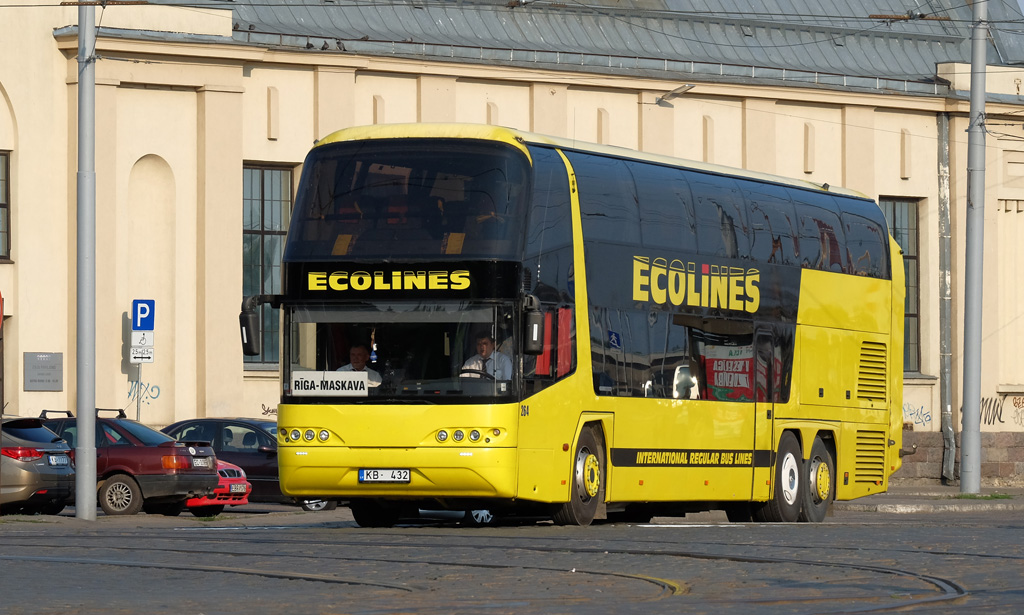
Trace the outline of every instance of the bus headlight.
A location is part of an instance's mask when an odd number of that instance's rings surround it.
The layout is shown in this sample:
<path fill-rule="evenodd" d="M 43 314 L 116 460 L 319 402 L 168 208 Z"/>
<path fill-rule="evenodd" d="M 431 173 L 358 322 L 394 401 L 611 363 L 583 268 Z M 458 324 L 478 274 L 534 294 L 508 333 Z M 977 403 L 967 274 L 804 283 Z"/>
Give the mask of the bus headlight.
<path fill-rule="evenodd" d="M 292 429 L 289 435 L 291 440 L 294 441 L 299 441 L 301 436 L 301 435 L 300 431 L 296 429 Z"/>
<path fill-rule="evenodd" d="M 456 430 L 453 434 L 453 439 L 457 442 L 459 442 L 463 440 L 464 436 L 464 434 L 462 430 Z"/>
<path fill-rule="evenodd" d="M 470 431 L 469 436 L 470 441 L 474 442 L 478 441 L 480 437 L 480 433 L 479 431 L 474 429 L 474 430 Z"/>
<path fill-rule="evenodd" d="M 325 442 L 329 439 L 330 435 L 328 431 L 326 430 L 321 430 L 319 433 L 319 440 Z"/>
<path fill-rule="evenodd" d="M 304 434 L 304 438 L 308 441 L 312 441 L 316 436 L 314 430 L 310 429 L 307 429 Z"/>
<path fill-rule="evenodd" d="M 439 430 L 436 436 L 438 441 L 440 442 L 444 442 L 448 439 L 448 435 L 447 431 L 442 429 L 443 430 Z"/>

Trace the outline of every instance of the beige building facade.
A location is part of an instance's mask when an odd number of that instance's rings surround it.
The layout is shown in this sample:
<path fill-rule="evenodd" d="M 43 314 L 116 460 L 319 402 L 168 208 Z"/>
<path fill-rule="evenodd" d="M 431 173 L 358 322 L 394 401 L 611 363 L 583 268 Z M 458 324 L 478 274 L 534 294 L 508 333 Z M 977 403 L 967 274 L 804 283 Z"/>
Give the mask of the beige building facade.
<path fill-rule="evenodd" d="M 160 6 L 112 6 L 96 12 L 101 26 L 96 47 L 96 404 L 138 411 L 142 421 L 157 427 L 192 416 L 255 416 L 274 413 L 280 392 L 273 363 L 245 363 L 239 342 L 238 313 L 243 292 L 245 200 L 266 189 L 268 178 L 288 183 L 266 200 L 287 207 L 305 155 L 314 141 L 336 130 L 355 125 L 403 122 L 463 122 L 486 123 L 772 173 L 856 189 L 888 206 L 913 235 L 907 261 L 915 270 L 916 350 L 905 377 L 904 419 L 916 431 L 940 430 L 943 327 L 950 330 L 952 411 L 957 432 L 962 379 L 964 234 L 967 193 L 968 64 L 947 64 L 936 68 L 960 96 L 868 92 L 690 79 L 691 91 L 659 101 L 683 81 L 369 56 L 233 44 L 231 11 Z M 42 409 L 73 409 L 76 404 L 76 214 L 78 46 L 76 8 L 24 4 L 0 1 L 0 197 L 7 214 L 0 283 L 4 303 L 2 393 L 6 413 L 36 416 Z M 985 244 L 982 431 L 1024 432 L 1024 362 L 1017 360 L 1024 341 L 1024 289 L 1017 272 L 1024 256 L 1024 104 L 1016 103 L 1024 70 L 991 67 L 988 78 Z M 154 361 L 138 367 L 127 360 L 132 300 L 155 300 Z M 939 264 L 947 207 L 952 261 L 947 275 Z M 941 319 L 943 280 L 951 282 L 950 322 Z M 183 33 L 176 39 L 146 37 L 152 31 Z"/>

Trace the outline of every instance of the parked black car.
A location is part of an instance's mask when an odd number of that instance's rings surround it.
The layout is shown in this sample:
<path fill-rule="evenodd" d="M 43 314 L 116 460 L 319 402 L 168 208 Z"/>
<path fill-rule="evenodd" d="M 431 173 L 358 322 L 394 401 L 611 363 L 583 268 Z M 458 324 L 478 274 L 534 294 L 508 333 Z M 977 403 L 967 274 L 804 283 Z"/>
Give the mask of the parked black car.
<path fill-rule="evenodd" d="M 297 500 L 281 493 L 279 481 L 276 433 L 277 424 L 272 420 L 249 418 L 197 418 L 182 420 L 163 428 L 162 432 L 180 440 L 210 442 L 218 458 L 242 467 L 254 489 L 249 497 L 249 502 L 275 502 L 301 505 L 305 510 L 331 510 L 337 506 L 337 502 L 332 500 L 308 499 Z"/>
<path fill-rule="evenodd" d="M 0 512 L 30 514 L 40 513 L 53 515 L 60 513 L 74 496 L 75 482 L 75 469 L 69 446 L 56 434 L 45 427 L 40 419 L 29 417 L 2 417 L 2 441 L 0 445 Z"/>
<path fill-rule="evenodd" d="M 110 410 L 115 416 L 98 416 L 105 409 L 97 409 L 95 428 L 95 441 L 97 456 L 98 503 L 107 515 L 131 515 L 141 511 L 174 516 L 181 513 L 188 498 L 211 495 L 219 482 L 216 459 L 212 448 L 207 442 L 179 441 L 129 418 L 119 409 Z M 43 410 L 43 424 L 64 439 L 74 449 L 78 442 L 78 420 L 69 412 Z M 53 414 L 64 414 L 59 418 L 49 418 Z"/>

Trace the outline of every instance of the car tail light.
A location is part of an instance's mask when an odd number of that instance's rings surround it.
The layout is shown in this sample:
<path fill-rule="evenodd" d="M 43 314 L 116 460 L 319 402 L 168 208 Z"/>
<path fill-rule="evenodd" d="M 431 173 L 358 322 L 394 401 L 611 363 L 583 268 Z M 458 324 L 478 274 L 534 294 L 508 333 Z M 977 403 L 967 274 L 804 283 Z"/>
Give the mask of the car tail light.
<path fill-rule="evenodd" d="M 191 457 L 174 455 L 172 456 L 162 456 L 162 467 L 165 469 L 190 469 L 192 465 Z"/>
<path fill-rule="evenodd" d="M 25 462 L 40 459 L 43 457 L 43 452 L 35 448 L 25 447 L 2 447 L 2 455 L 16 460 Z"/>

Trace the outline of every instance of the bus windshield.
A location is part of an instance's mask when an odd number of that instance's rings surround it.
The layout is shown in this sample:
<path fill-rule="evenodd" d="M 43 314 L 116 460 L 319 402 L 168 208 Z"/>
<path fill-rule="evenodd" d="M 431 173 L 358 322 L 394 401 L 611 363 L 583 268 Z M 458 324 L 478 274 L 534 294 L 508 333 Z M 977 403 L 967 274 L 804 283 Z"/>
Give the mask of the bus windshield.
<path fill-rule="evenodd" d="M 331 143 L 314 148 L 306 159 L 284 256 L 284 261 L 335 261 L 341 258 L 416 258 L 438 260 L 457 258 L 518 259 L 522 248 L 521 222 L 529 189 L 529 161 L 524 153 L 510 146 L 494 142 L 441 139 L 390 139 Z"/>
<path fill-rule="evenodd" d="M 514 306 L 512 302 L 482 301 L 411 301 L 396 302 L 296 305 L 286 310 L 286 320 L 290 320 L 283 359 L 290 372 L 284 375 L 285 396 L 344 397 L 346 402 L 371 401 L 378 404 L 393 401 L 433 403 L 507 401 L 518 392 L 520 355 L 513 340 Z"/>

